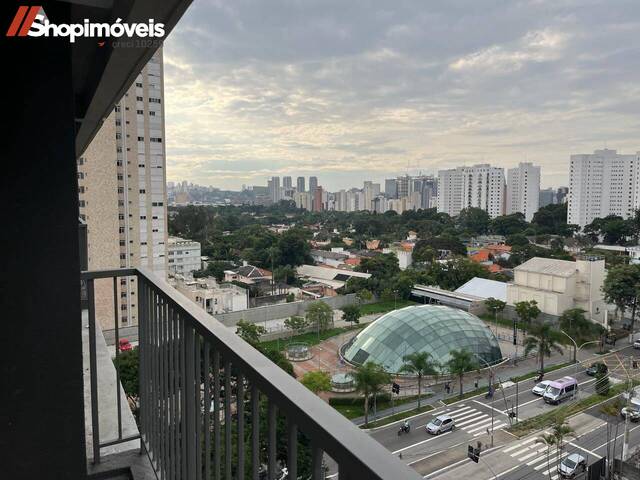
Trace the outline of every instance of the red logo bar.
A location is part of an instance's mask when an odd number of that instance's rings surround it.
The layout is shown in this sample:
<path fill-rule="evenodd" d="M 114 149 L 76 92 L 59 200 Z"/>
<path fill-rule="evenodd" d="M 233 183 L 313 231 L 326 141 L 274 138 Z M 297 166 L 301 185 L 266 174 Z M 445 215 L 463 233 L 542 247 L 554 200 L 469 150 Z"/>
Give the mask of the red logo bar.
<path fill-rule="evenodd" d="M 20 6 L 7 31 L 6 36 L 11 37 L 18 36 L 23 37 L 27 35 L 37 15 L 41 8 L 41 6 L 34 6 L 30 7 L 26 6 Z M 21 27 L 18 33 L 18 29 L 22 23 L 22 29 Z"/>
<path fill-rule="evenodd" d="M 6 35 L 11 37 L 15 36 L 22 21 L 26 14 L 29 7 L 27 6 L 20 6 L 18 9 L 16 14 L 8 30 L 7 31 Z"/>

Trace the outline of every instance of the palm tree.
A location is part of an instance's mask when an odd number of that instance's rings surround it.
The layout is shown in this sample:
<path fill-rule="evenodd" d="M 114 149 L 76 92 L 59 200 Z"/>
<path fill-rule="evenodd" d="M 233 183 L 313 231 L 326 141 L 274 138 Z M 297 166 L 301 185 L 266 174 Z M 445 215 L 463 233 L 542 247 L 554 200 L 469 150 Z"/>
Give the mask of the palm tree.
<path fill-rule="evenodd" d="M 549 477 L 551 478 L 551 468 L 549 464 L 549 448 L 554 445 L 556 446 L 556 456 L 557 460 L 560 460 L 562 455 L 565 437 L 574 436 L 574 431 L 568 424 L 564 415 L 559 414 L 555 417 L 551 427 L 551 433 L 542 436 L 538 441 L 547 445 L 547 465 L 549 473 Z"/>
<path fill-rule="evenodd" d="M 447 368 L 450 374 L 458 377 L 461 398 L 463 395 L 463 379 L 465 373 L 475 369 L 477 366 L 470 352 L 464 349 L 459 350 L 450 350 L 450 358 L 447 363 Z"/>
<path fill-rule="evenodd" d="M 369 398 L 373 394 L 374 396 L 381 391 L 383 385 L 390 383 L 391 375 L 384 371 L 382 366 L 373 362 L 369 362 L 357 368 L 353 375 L 355 386 L 357 391 L 363 394 L 364 400 L 364 405 L 365 427 L 368 423 Z"/>
<path fill-rule="evenodd" d="M 544 372 L 544 357 L 550 357 L 553 350 L 563 355 L 563 351 L 559 345 L 550 325 L 546 323 L 531 328 L 529 335 L 525 340 L 524 345 L 525 346 L 524 355 L 528 355 L 531 351 L 536 350 L 540 367 L 540 372 Z"/>
<path fill-rule="evenodd" d="M 422 352 L 418 351 L 404 356 L 403 359 L 404 363 L 401 367 L 399 371 L 409 373 L 418 377 L 418 399 L 417 408 L 420 409 L 421 403 L 421 391 L 423 376 L 428 375 L 437 375 L 438 371 L 436 361 L 434 361 L 431 354 L 427 352 Z"/>

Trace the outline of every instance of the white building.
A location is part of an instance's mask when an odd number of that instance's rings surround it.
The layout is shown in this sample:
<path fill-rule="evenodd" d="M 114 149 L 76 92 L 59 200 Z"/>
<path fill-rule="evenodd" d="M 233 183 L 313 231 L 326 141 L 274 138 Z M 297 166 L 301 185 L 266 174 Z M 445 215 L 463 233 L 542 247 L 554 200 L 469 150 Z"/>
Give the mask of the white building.
<path fill-rule="evenodd" d="M 236 311 L 245 310 L 249 308 L 249 290 L 236 285 L 226 283 L 222 284 L 218 284 L 214 278 L 210 277 L 194 279 L 189 276 L 176 275 L 172 282 L 175 288 L 193 301 L 211 315 Z"/>
<path fill-rule="evenodd" d="M 398 243 L 390 245 L 388 248 L 383 248 L 383 253 L 388 254 L 390 253 L 396 256 L 398 260 L 399 267 L 401 270 L 405 270 L 412 265 L 413 261 L 412 256 L 413 248 L 413 244 Z"/>
<path fill-rule="evenodd" d="M 201 269 L 201 247 L 200 243 L 195 241 L 184 239 L 177 237 L 168 237 L 168 271 L 175 274 L 188 273 Z"/>
<path fill-rule="evenodd" d="M 333 267 L 337 267 L 343 264 L 348 257 L 349 259 L 349 254 L 342 252 L 319 250 L 311 249 L 310 254 L 314 261 L 318 264 L 322 264 L 327 265 Z"/>
<path fill-rule="evenodd" d="M 469 167 L 459 167 L 454 169 L 442 170 L 438 172 L 438 185 L 437 210 L 452 216 L 458 216 L 461 210 L 472 207 L 483 209 L 493 218 L 503 215 L 505 210 L 505 177 L 503 168 L 492 167 L 486 163 Z"/>
<path fill-rule="evenodd" d="M 576 262 L 536 257 L 514 268 L 514 281 L 507 285 L 507 303 L 513 305 L 518 302 L 535 300 L 539 309 L 544 313 L 560 317 L 564 311 L 574 308 L 581 308 L 587 312 L 586 316 L 595 322 L 604 323 L 604 313 L 606 306 L 601 289 L 605 278 L 605 262 L 603 257 L 580 257 Z"/>
<path fill-rule="evenodd" d="M 524 214 L 526 221 L 530 222 L 539 208 L 540 182 L 540 167 L 536 166 L 529 162 L 524 163 L 520 163 L 518 167 L 509 169 L 507 173 L 507 187 L 506 210 L 506 214 L 520 213 Z"/>
<path fill-rule="evenodd" d="M 568 208 L 568 223 L 578 225 L 582 227 L 589 224 L 596 218 L 602 218 L 612 214 L 627 218 L 633 214 L 633 209 L 640 207 L 640 176 L 638 172 L 640 165 L 639 154 L 621 155 L 612 149 L 597 150 L 592 154 L 586 154 L 572 155 L 570 162 L 570 176 Z"/>

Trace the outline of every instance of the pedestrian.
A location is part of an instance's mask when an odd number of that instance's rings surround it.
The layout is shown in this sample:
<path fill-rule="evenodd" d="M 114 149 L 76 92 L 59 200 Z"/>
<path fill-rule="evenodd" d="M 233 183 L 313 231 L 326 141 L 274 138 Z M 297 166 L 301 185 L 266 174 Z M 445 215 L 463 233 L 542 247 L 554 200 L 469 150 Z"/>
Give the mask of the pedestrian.
<path fill-rule="evenodd" d="M 476 378 L 475 380 L 475 384 L 474 385 L 475 389 L 478 389 L 479 384 L 479 380 Z"/>

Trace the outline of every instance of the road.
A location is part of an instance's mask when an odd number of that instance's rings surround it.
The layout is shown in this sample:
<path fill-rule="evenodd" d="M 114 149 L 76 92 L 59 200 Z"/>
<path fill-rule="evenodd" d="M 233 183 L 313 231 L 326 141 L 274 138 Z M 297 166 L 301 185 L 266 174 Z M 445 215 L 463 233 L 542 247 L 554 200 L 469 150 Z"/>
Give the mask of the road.
<path fill-rule="evenodd" d="M 448 470 L 459 462 L 465 462 L 467 445 L 480 441 L 486 446 L 490 445 L 490 436 L 488 432 L 491 426 L 493 412 L 494 443 L 496 447 L 513 441 L 514 437 L 503 430 L 511 424 L 508 413 L 514 410 L 517 401 L 518 419 L 523 420 L 540 414 L 558 407 L 547 404 L 539 397 L 531 393 L 531 389 L 535 384 L 534 380 L 522 381 L 518 385 L 505 383 L 503 389 L 497 391 L 492 401 L 481 396 L 468 399 L 410 418 L 411 433 L 398 436 L 401 421 L 369 432 L 371 436 L 423 475 L 437 475 Z M 536 462 L 544 452 L 538 452 L 542 446 L 533 442 L 529 446 L 525 445 L 511 451 L 516 456 L 507 455 L 508 463 L 515 463 L 514 467 L 528 468 L 534 472 L 549 470 L 540 468 L 536 471 Z M 557 379 L 567 375 L 573 376 L 578 380 L 579 388 L 577 399 L 588 397 L 595 392 L 595 379 L 587 375 L 581 366 L 576 374 L 574 365 L 546 374 L 545 379 Z M 444 413 L 454 417 L 457 426 L 456 431 L 436 436 L 429 435 L 424 428 L 430 419 Z M 615 355 L 598 356 L 598 361 L 604 361 L 609 366 L 611 383 L 618 383 L 626 378 L 624 371 Z M 595 430 L 585 435 L 584 441 L 589 441 L 593 436 L 593 442 L 587 444 L 584 448 L 595 447 L 601 432 Z M 618 352 L 621 357 L 629 357 L 640 358 L 640 353 L 629 347 Z M 534 447 L 538 454 L 528 449 Z M 502 466 L 502 461 L 495 464 Z M 492 452 L 487 458 L 491 458 Z"/>

